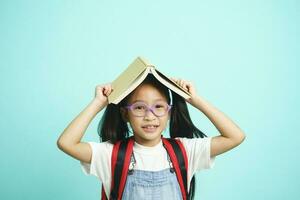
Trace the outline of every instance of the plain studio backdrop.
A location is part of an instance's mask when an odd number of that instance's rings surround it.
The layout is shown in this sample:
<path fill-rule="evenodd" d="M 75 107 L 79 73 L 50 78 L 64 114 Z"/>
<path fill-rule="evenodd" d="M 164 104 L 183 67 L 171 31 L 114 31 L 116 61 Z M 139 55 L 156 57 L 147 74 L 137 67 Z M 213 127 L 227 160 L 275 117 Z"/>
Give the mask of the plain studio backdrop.
<path fill-rule="evenodd" d="M 300 199 L 299 184 L 299 121 L 299 67 L 300 3 L 296 0 L 263 1 L 259 0 L 197 1 L 103 1 L 98 0 L 90 1 L 51 0 L 45 1 L 4 1 L 0 2 L 0 14 L 1 118 L 0 122 L 1 128 L 0 150 L 1 154 L 1 176 L 0 199 L 7 200 L 66 200 L 99 199 L 101 184 L 95 177 L 84 175 L 78 161 L 60 151 L 56 145 L 56 141 L 64 129 L 88 104 L 93 98 L 96 85 L 113 81 L 137 56 L 143 56 L 156 65 L 158 69 L 170 76 L 178 77 L 193 81 L 199 94 L 231 118 L 246 134 L 246 140 L 238 147 L 217 157 L 213 169 L 200 171 L 197 175 L 197 188 L 196 199 L 211 200 L 263 200 Z M 215 136 L 219 134 L 217 130 L 204 114 L 189 106 L 194 124 L 209 136 Z M 99 141 L 97 126 L 103 112 L 100 112 L 92 122 L 86 132 L 83 141 Z"/>

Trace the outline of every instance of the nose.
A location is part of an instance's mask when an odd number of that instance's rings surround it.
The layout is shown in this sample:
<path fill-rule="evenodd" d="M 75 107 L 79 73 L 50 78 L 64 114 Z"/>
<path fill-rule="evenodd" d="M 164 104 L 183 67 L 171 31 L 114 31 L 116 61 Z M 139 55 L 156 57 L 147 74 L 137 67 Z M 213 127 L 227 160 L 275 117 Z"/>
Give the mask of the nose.
<path fill-rule="evenodd" d="M 145 114 L 145 117 L 144 118 L 149 120 L 150 119 L 155 119 L 156 117 L 157 116 L 153 113 L 152 109 L 148 109 Z"/>

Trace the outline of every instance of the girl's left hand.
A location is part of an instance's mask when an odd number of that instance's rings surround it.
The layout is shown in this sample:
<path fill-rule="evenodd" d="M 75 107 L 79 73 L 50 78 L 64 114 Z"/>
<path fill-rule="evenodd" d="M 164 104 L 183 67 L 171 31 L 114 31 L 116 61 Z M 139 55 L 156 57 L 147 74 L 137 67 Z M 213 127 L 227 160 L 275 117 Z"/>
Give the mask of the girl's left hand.
<path fill-rule="evenodd" d="M 177 79 L 172 77 L 170 79 L 175 82 L 179 85 L 185 89 L 191 94 L 191 98 L 185 100 L 188 102 L 193 105 L 195 100 L 197 96 L 196 91 L 196 89 L 192 83 L 192 82 L 185 80 L 181 79 Z"/>

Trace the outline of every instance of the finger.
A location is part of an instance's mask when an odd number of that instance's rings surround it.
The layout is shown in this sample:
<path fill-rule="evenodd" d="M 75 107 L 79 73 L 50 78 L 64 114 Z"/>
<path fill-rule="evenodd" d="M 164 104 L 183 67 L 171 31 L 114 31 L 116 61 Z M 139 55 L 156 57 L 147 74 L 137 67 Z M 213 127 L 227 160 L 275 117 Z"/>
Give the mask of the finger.
<path fill-rule="evenodd" d="M 180 80 L 180 85 L 184 87 L 185 85 L 185 81 L 181 79 Z"/>
<path fill-rule="evenodd" d="M 191 82 L 186 82 L 186 86 L 190 88 L 191 86 L 192 88 L 192 86 Z"/>
<path fill-rule="evenodd" d="M 183 83 L 184 89 L 185 87 L 188 91 L 190 89 L 190 85 L 189 82 L 185 81 Z"/>
<path fill-rule="evenodd" d="M 112 91 L 112 88 L 110 87 L 109 86 L 107 93 L 108 96 Z"/>
<path fill-rule="evenodd" d="M 173 77 L 169 78 L 174 82 L 177 82 L 177 79 Z"/>
<path fill-rule="evenodd" d="M 107 91 L 107 87 L 105 86 L 103 86 L 101 91 L 103 95 L 106 95 Z"/>

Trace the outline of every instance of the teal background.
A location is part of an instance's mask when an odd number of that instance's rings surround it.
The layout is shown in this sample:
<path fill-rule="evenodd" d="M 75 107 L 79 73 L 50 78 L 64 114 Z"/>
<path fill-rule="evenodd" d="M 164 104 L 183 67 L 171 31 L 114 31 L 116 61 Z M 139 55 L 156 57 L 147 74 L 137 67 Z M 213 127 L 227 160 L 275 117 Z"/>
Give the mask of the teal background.
<path fill-rule="evenodd" d="M 209 170 L 204 170 L 197 174 L 197 190 L 196 199 L 214 200 L 299 199 L 299 138 L 299 68 L 300 2 L 295 0 L 267 1 L 254 0 L 240 1 L 236 0 L 220 1 L 77 1 L 50 0 L 46 1 L 3 1 L 0 4 L 1 121 L 1 171 L 0 199 L 7 200 L 58 200 L 99 199 L 101 183 L 94 177 L 84 175 L 78 161 L 60 151 L 56 145 L 56 141 L 64 129 L 87 105 L 93 98 L 95 85 L 112 81 L 138 55 L 144 56 L 168 75 L 193 81 L 199 94 L 227 115 L 244 130 L 247 137 L 241 145 L 217 157 L 214 168 Z M 218 136 L 218 131 L 204 114 L 189 106 L 193 120 L 201 130 L 211 136 Z M 83 141 L 98 141 L 97 127 L 102 111 L 91 123 L 84 137 Z"/>

